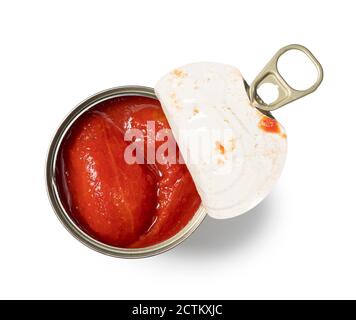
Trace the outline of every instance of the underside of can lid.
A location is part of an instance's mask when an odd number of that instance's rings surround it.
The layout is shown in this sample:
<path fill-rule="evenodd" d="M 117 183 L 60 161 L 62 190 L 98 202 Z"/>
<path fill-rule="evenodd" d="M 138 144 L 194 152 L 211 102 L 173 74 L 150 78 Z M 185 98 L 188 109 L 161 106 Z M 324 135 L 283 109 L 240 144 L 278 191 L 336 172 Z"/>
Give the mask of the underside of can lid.
<path fill-rule="evenodd" d="M 175 69 L 160 79 L 155 87 L 155 91 L 171 127 L 183 157 L 195 183 L 203 204 L 210 216 L 220 219 L 235 217 L 253 208 L 264 199 L 271 190 L 280 175 L 284 165 L 287 148 L 286 135 L 282 126 L 275 120 L 267 116 L 251 105 L 244 83 L 244 80 L 238 68 L 225 64 L 206 62 L 190 64 Z"/>

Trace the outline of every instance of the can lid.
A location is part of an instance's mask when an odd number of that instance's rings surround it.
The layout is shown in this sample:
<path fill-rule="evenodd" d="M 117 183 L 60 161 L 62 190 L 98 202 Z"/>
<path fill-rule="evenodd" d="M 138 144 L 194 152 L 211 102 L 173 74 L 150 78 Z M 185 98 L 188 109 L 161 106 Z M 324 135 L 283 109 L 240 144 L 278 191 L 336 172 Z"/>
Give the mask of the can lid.
<path fill-rule="evenodd" d="M 238 69 L 232 66 L 218 63 L 202 62 L 185 65 L 172 71 L 159 80 L 155 87 L 155 91 L 169 122 L 183 157 L 195 183 L 203 204 L 210 216 L 221 219 L 237 216 L 249 210 L 258 204 L 271 190 L 280 175 L 283 168 L 287 149 L 286 134 L 282 126 L 270 115 L 263 113 L 251 104 L 242 75 Z"/>

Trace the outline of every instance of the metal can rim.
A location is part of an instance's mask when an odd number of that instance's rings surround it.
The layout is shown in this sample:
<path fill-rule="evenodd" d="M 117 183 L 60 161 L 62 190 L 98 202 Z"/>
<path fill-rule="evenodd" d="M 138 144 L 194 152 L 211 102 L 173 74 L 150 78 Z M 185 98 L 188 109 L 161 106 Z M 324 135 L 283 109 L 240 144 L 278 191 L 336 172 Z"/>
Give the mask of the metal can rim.
<path fill-rule="evenodd" d="M 124 258 L 141 258 L 153 256 L 164 252 L 176 246 L 189 237 L 197 228 L 206 216 L 206 210 L 201 204 L 191 221 L 179 232 L 172 237 L 162 242 L 155 245 L 143 248 L 121 248 L 105 244 L 95 239 L 86 233 L 77 225 L 66 211 L 61 203 L 56 184 L 55 177 L 55 168 L 59 148 L 67 132 L 77 118 L 85 112 L 99 103 L 112 98 L 123 96 L 142 96 L 157 99 L 153 88 L 142 86 L 129 85 L 125 86 L 115 87 L 101 91 L 89 97 L 78 104 L 62 122 L 52 139 L 48 153 L 46 165 L 46 180 L 47 190 L 50 202 L 58 218 L 67 230 L 78 240 L 88 247 L 103 254 L 115 257 Z"/>

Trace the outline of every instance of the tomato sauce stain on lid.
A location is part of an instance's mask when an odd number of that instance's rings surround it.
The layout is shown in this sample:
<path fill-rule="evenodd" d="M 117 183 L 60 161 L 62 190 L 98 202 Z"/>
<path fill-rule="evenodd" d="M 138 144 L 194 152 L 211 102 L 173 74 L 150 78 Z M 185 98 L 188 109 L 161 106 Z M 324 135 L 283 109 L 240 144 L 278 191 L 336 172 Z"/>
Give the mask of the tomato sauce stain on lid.
<path fill-rule="evenodd" d="M 262 116 L 262 117 L 259 123 L 259 129 L 260 127 L 263 131 L 273 133 L 280 134 L 281 132 L 281 130 L 278 121 L 274 119 L 267 116 Z"/>

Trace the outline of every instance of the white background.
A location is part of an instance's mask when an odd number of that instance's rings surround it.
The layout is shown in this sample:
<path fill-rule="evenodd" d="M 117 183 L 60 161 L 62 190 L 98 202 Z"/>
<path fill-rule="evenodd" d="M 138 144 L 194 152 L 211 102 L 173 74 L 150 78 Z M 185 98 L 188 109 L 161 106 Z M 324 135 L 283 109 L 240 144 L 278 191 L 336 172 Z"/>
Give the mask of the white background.
<path fill-rule="evenodd" d="M 354 98 L 356 46 L 354 40 L 356 27 L 354 1 L 183 1 L 36 1 L 14 1 L 0 3 L 0 219 L 0 298 L 114 298 L 118 299 L 165 298 L 206 299 L 273 298 L 356 298 L 356 155 L 355 151 L 356 109 Z M 160 77 L 171 69 L 190 62 L 209 60 L 237 65 L 249 83 L 279 48 L 289 43 L 300 43 L 310 48 L 324 66 L 326 78 L 317 92 L 273 113 L 288 131 L 289 154 L 283 175 L 270 196 L 251 212 L 232 220 L 218 221 L 208 218 L 186 242 L 166 254 L 142 260 L 124 260 L 107 257 L 88 249 L 72 237 L 62 226 L 53 212 L 47 198 L 44 175 L 46 154 L 52 135 L 67 113 L 79 102 L 95 92 L 118 85 L 135 84 L 153 86 Z"/>

